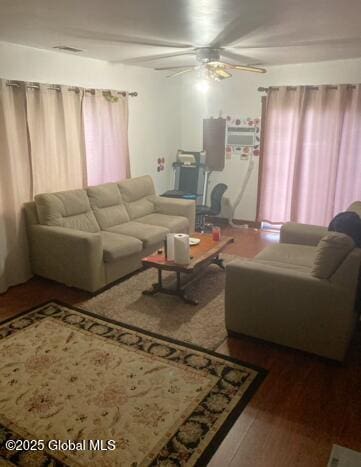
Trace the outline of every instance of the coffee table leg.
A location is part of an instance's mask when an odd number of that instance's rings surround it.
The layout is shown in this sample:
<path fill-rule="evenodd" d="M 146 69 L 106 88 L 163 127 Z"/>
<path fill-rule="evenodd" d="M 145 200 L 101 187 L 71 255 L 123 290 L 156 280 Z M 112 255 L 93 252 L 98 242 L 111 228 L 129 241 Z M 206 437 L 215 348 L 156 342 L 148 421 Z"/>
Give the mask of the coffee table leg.
<path fill-rule="evenodd" d="M 180 298 L 187 304 L 194 305 L 198 305 L 199 302 L 198 301 L 194 299 L 189 297 L 186 295 L 184 290 L 182 290 L 179 295 Z"/>
<path fill-rule="evenodd" d="M 185 289 L 181 287 L 181 281 L 180 272 L 177 272 L 177 284 L 176 293 L 185 303 L 194 305 L 198 305 L 198 301 L 191 298 L 186 295 L 185 290 Z"/>
<path fill-rule="evenodd" d="M 145 290 L 141 293 L 144 295 L 147 295 L 152 296 L 162 291 L 163 291 L 162 284 L 162 270 L 160 269 L 158 269 L 158 282 L 152 284 L 152 288 L 150 289 Z"/>
<path fill-rule="evenodd" d="M 158 293 L 162 293 L 170 295 L 177 296 L 182 299 L 185 303 L 193 305 L 197 305 L 198 301 L 191 298 L 186 295 L 184 288 L 181 284 L 181 272 L 176 272 L 176 289 L 168 289 L 163 287 L 162 282 L 162 273 L 161 275 L 162 270 L 158 268 L 158 282 L 153 284 L 151 289 L 145 290 L 142 293 L 143 295 L 152 296 Z"/>
<path fill-rule="evenodd" d="M 223 259 L 218 256 L 216 256 L 212 261 L 212 263 L 218 265 L 221 269 L 225 270 L 224 261 Z"/>

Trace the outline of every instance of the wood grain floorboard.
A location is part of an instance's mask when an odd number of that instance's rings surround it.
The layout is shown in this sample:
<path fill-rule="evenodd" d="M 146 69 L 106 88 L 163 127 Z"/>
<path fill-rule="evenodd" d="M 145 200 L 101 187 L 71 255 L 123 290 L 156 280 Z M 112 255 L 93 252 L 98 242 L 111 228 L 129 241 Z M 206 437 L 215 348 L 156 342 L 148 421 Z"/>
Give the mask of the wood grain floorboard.
<path fill-rule="evenodd" d="M 237 339 L 228 337 L 216 351 L 265 368 L 269 370 L 268 376 L 227 435 L 210 462 L 210 467 L 324 467 L 327 463 L 333 442 L 361 452 L 361 330 L 358 329 L 348 355 L 346 362 L 342 365 L 307 354 L 245 337 Z M 40 278 L 34 278 L 25 284 L 10 288 L 8 292 L 0 296 L 0 320 L 14 316 L 20 312 L 51 299 L 57 299 L 74 305 L 90 297 L 90 294 Z M 247 229 L 236 229 L 227 226 L 223 230 L 225 235 L 235 236 L 235 242 L 227 247 L 225 252 L 243 257 L 252 257 L 268 245 L 278 242 L 279 238 L 278 233 Z"/>

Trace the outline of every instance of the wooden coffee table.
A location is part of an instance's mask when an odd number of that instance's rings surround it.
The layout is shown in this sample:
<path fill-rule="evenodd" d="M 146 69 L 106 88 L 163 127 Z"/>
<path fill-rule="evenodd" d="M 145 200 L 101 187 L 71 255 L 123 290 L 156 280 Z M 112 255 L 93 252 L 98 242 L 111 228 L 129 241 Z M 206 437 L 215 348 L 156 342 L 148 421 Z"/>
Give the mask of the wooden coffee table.
<path fill-rule="evenodd" d="M 143 266 L 150 268 L 156 268 L 158 271 L 158 282 L 152 285 L 151 289 L 143 291 L 143 295 L 154 295 L 160 293 L 179 296 L 185 303 L 196 305 L 199 302 L 187 296 L 185 292 L 185 287 L 193 280 L 197 273 L 203 271 L 208 264 L 216 264 L 224 270 L 223 260 L 219 256 L 226 246 L 235 240 L 231 237 L 222 237 L 220 241 L 212 241 L 212 235 L 195 233 L 190 236 L 200 239 L 200 244 L 190 247 L 191 260 L 188 265 L 183 265 L 177 264 L 173 261 L 166 260 L 164 254 L 155 254 L 142 259 Z M 172 271 L 176 273 L 176 281 L 175 288 L 167 288 L 163 287 L 162 278 L 162 271 Z M 181 274 L 189 275 L 188 279 L 182 285 Z"/>

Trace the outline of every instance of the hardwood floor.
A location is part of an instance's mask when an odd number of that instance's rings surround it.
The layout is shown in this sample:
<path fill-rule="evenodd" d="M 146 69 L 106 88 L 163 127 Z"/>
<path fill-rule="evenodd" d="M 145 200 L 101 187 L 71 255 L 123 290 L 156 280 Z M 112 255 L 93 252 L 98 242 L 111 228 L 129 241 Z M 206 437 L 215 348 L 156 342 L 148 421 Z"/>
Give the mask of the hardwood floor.
<path fill-rule="evenodd" d="M 361 452 L 361 332 L 359 328 L 345 363 L 341 365 L 310 355 L 245 337 L 240 339 L 227 338 L 217 351 L 268 369 L 268 376 L 227 435 L 209 464 L 213 467 L 294 467 L 324 467 L 327 463 L 333 442 Z M 8 292 L 0 296 L 0 321 L 31 307 L 51 299 L 58 299 L 75 305 L 91 295 L 37 277 L 27 283 L 11 288 Z M 227 247 L 226 252 L 245 257 L 252 257 L 264 247 L 278 241 L 278 233 L 250 229 L 246 230 L 226 227 L 224 233 L 235 237 L 235 243 Z"/>

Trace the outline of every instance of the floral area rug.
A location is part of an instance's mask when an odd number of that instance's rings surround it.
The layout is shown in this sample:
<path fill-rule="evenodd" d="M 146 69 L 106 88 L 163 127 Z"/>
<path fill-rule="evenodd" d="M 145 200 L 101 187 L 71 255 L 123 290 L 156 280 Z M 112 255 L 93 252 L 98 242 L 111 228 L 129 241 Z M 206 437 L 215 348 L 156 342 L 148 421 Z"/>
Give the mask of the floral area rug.
<path fill-rule="evenodd" d="M 67 465 L 74 466 L 181 466 L 205 465 L 264 377 L 265 371 L 241 362 L 191 345 L 162 338 L 153 334 L 55 302 L 51 302 L 0 325 L 0 464 L 10 465 L 53 466 Z"/>
<path fill-rule="evenodd" d="M 187 287 L 187 295 L 200 301 L 197 306 L 185 304 L 178 297 L 161 294 L 150 296 L 142 295 L 142 291 L 151 288 L 152 283 L 157 282 L 157 270 L 149 269 L 134 275 L 94 297 L 80 304 L 80 307 L 106 317 L 126 323 L 168 337 L 197 345 L 214 350 L 222 343 L 227 336 L 224 319 L 224 302 L 225 272 L 215 265 L 208 265 Z M 175 274 L 171 272 L 163 272 L 163 282 L 166 287 L 171 287 L 175 285 Z M 236 257 L 232 255 L 221 254 L 226 264 Z"/>

